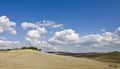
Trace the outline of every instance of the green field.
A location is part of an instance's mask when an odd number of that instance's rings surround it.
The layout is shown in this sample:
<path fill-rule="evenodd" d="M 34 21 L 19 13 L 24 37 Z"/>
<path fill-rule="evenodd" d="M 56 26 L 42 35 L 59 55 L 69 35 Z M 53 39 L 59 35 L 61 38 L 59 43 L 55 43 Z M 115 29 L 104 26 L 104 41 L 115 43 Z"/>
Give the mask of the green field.
<path fill-rule="evenodd" d="M 80 57 L 92 59 L 100 61 L 109 62 L 116 63 L 120 63 L 120 52 L 114 51 L 114 52 L 100 53 L 94 53 L 96 52 L 92 53 L 75 53 L 61 52 L 50 52 L 48 53 L 53 53 L 57 55 L 71 56 L 73 57 L 82 58 Z"/>

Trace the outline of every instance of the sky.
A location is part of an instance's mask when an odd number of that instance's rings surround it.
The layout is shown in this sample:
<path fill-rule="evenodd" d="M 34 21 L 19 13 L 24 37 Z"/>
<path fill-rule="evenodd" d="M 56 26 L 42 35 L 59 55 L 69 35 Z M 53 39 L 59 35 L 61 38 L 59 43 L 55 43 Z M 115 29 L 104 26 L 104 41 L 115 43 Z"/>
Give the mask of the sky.
<path fill-rule="evenodd" d="M 25 46 L 34 46 L 38 48 L 40 48 L 44 51 L 55 51 L 76 52 L 101 52 L 116 51 L 120 51 L 120 1 L 118 0 L 0 0 L 0 49 L 17 48 L 19 48 Z"/>

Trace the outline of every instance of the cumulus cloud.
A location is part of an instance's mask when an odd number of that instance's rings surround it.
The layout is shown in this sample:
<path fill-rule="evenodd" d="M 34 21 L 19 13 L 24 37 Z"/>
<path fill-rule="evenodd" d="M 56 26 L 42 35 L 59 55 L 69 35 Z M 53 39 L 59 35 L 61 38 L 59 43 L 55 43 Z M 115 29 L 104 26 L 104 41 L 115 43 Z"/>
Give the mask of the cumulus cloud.
<path fill-rule="evenodd" d="M 46 27 L 42 27 L 39 25 L 34 23 L 24 22 L 20 25 L 25 29 L 28 28 L 33 28 L 33 29 L 28 31 L 26 35 L 25 39 L 27 42 L 27 43 L 31 45 L 36 46 L 41 43 L 40 38 L 41 38 L 41 34 L 46 33 L 48 31 L 44 28 Z"/>
<path fill-rule="evenodd" d="M 60 45 L 64 45 L 75 44 L 79 42 L 80 38 L 79 39 L 79 34 L 77 33 L 75 33 L 75 31 L 71 29 L 66 29 L 61 31 L 55 32 L 56 33 L 52 36 L 54 37 L 52 37 L 47 41 L 50 42 L 51 44 Z"/>
<path fill-rule="evenodd" d="M 103 51 L 105 47 L 106 51 L 109 50 L 107 51 L 114 49 L 112 50 L 116 50 L 120 49 L 120 27 L 116 30 L 114 31 L 116 32 L 104 32 L 100 34 L 93 34 L 85 35 L 80 37 L 78 33 L 77 33 L 73 30 L 72 29 L 68 29 L 60 31 L 55 32 L 55 33 L 48 41 L 51 45 L 62 46 L 74 46 L 75 49 L 75 47 L 78 48 L 87 49 L 84 51 L 89 50 L 98 51 L 98 50 L 100 51 L 101 49 L 101 52 L 103 47 Z"/>
<path fill-rule="evenodd" d="M 44 20 L 37 23 L 41 26 L 45 26 L 43 27 L 48 26 L 54 28 L 63 28 L 63 24 L 58 24 L 53 21 L 48 20 Z"/>
<path fill-rule="evenodd" d="M 59 28 L 63 28 L 63 24 L 58 24 L 53 21 L 48 20 L 44 20 L 36 23 L 27 22 L 24 22 L 20 25 L 25 29 L 30 28 L 30 30 L 28 30 L 27 34 L 26 32 L 25 40 L 27 45 L 30 45 L 40 47 L 45 49 L 46 48 L 50 50 L 53 49 L 51 50 L 56 49 L 57 49 L 56 46 L 54 46 L 50 44 L 46 41 L 44 41 L 40 38 L 44 37 L 41 35 L 48 32 L 45 27 L 49 27 L 59 29 Z"/>
<path fill-rule="evenodd" d="M 9 20 L 10 19 L 6 16 L 1 16 L 0 19 L 0 32 L 3 33 L 5 31 L 7 31 L 14 35 L 18 33 L 16 31 L 15 28 L 16 23 Z"/>
<path fill-rule="evenodd" d="M 119 27 L 115 32 L 106 32 L 99 34 L 91 34 L 83 36 L 80 38 L 80 43 L 79 48 L 85 49 L 86 52 L 86 50 L 89 51 L 120 51 L 120 45 L 119 47 L 120 43 L 120 36 L 118 35 L 120 35 L 119 31 Z"/>
<path fill-rule="evenodd" d="M 63 28 L 63 24 L 58 24 L 53 21 L 50 21 L 50 20 L 43 20 L 43 21 L 40 21 L 36 23 L 32 23 L 32 22 L 24 22 L 21 25 L 23 27 L 23 29 L 27 29 L 30 28 L 30 30 L 28 30 L 27 34 L 26 33 L 25 40 L 28 45 L 38 46 L 39 45 L 39 46 L 45 46 L 46 44 L 48 44 L 47 46 L 50 48 L 54 48 L 54 46 L 51 45 L 51 47 L 47 41 L 44 41 L 40 39 L 43 38 L 44 36 L 41 35 L 48 32 L 45 27 L 57 28 L 56 29 L 59 29 L 60 28 L 60 29 Z M 44 44 L 43 42 L 45 42 Z M 42 43 L 43 45 L 41 45 Z M 49 31 L 50 32 L 50 31 Z M 44 45 L 45 44 L 45 45 Z"/>
<path fill-rule="evenodd" d="M 38 29 L 28 31 L 27 36 L 33 38 L 37 39 L 41 37 L 40 34 L 48 32 L 47 31 L 44 27 L 40 28 L 41 27 L 37 28 Z"/>
<path fill-rule="evenodd" d="M 0 40 L 0 49 L 9 49 L 18 48 L 22 46 L 22 43 L 18 41 L 12 41 L 4 40 Z"/>
<path fill-rule="evenodd" d="M 10 32 L 9 33 L 14 35 L 17 34 L 16 30 L 15 29 L 16 23 L 11 21 L 10 20 L 7 16 L 0 16 L 0 33 L 4 33 L 6 31 Z M 0 49 L 4 49 L 13 48 L 20 47 L 22 43 L 21 43 L 18 41 L 9 41 L 5 39 L 7 38 L 0 36 Z"/>
<path fill-rule="evenodd" d="M 29 28 L 35 28 L 37 26 L 35 24 L 26 22 L 23 22 L 21 25 L 24 29 Z"/>
<path fill-rule="evenodd" d="M 40 32 L 37 30 L 30 30 L 29 32 L 28 30 L 27 36 L 33 38 L 37 38 L 35 39 L 40 38 Z"/>

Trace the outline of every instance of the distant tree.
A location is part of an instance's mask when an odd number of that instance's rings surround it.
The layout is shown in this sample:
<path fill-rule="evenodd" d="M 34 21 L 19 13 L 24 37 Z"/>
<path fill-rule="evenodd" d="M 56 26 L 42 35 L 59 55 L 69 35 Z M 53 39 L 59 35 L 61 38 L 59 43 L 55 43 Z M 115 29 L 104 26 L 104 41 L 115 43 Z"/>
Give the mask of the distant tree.
<path fill-rule="evenodd" d="M 23 47 L 20 49 L 30 49 L 40 51 L 42 50 L 35 47 L 31 46 L 29 47 Z"/>

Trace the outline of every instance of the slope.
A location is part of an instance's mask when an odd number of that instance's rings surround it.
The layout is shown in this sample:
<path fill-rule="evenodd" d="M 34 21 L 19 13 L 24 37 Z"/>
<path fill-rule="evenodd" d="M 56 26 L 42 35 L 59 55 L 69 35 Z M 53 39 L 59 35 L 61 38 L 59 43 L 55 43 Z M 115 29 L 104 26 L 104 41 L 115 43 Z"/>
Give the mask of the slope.
<path fill-rule="evenodd" d="M 50 54 L 38 51 L 27 49 L 23 50 L 18 50 L 4 51 L 0 51 L 0 69 L 114 69 L 114 68 L 115 67 L 110 67 L 108 66 L 112 63 L 110 63 L 101 62 L 97 61 L 84 58 L 78 58 L 66 56 L 62 56 L 58 55 Z M 119 66 L 116 68 L 115 69 L 119 69 L 120 68 L 119 64 L 113 64 Z"/>

